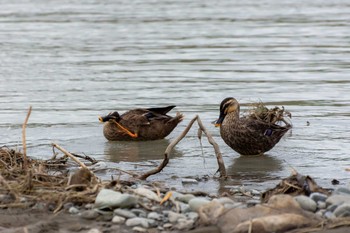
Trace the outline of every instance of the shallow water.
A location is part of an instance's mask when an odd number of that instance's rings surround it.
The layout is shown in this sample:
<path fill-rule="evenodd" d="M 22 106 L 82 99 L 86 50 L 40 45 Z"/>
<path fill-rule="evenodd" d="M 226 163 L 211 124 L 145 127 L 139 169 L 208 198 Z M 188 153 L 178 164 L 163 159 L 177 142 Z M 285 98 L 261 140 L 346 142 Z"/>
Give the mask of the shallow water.
<path fill-rule="evenodd" d="M 197 125 L 176 147 L 171 156 L 170 164 L 160 173 L 149 180 L 164 181 L 181 189 L 202 190 L 210 192 L 223 191 L 233 185 L 244 184 L 259 189 L 273 186 L 282 178 L 290 174 L 291 166 L 301 173 L 311 175 L 322 185 L 330 187 L 332 179 L 337 179 L 346 184 L 350 174 L 344 170 L 350 166 L 349 152 L 350 94 L 350 4 L 346 1 L 228 1 L 93 1 L 50 1 L 6 0 L 1 2 L 0 15 L 0 74 L 1 78 L 0 107 L 0 131 L 1 145 L 21 148 L 21 127 L 30 104 L 33 108 L 27 131 L 28 155 L 46 159 L 52 155 L 51 142 L 56 142 L 71 152 L 84 153 L 106 162 L 109 167 L 143 171 L 151 168 L 162 159 L 165 148 L 185 127 L 194 116 L 198 114 L 221 148 L 228 171 L 232 178 L 223 183 L 211 178 L 218 168 L 212 147 L 203 139 L 203 151 L 197 137 Z M 218 117 L 218 105 L 226 96 L 235 96 L 242 104 L 243 110 L 247 109 L 250 103 L 262 100 L 269 106 L 282 105 L 293 114 L 293 129 L 275 148 L 262 157 L 240 157 L 220 140 L 218 129 L 210 123 Z M 102 135 L 102 126 L 96 118 L 113 110 L 124 111 L 131 108 L 162 106 L 176 104 L 176 111 L 184 112 L 186 118 L 167 139 L 151 142 L 107 142 Z M 184 177 L 197 177 L 201 179 L 198 185 L 183 186 L 180 179 Z M 106 177 L 118 173 L 114 171 L 99 174 Z"/>

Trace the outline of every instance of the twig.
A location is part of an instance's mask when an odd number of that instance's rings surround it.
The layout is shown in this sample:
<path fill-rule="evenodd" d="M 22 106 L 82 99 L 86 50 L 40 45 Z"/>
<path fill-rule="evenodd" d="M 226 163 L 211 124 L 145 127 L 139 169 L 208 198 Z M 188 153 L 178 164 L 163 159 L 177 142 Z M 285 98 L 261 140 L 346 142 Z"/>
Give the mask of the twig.
<path fill-rule="evenodd" d="M 89 156 L 85 155 L 78 155 L 80 154 L 70 153 L 76 157 L 84 159 L 89 161 L 93 164 L 97 163 L 98 161 L 95 159 Z"/>
<path fill-rule="evenodd" d="M 69 152 L 60 146 L 54 143 L 52 143 L 52 146 L 55 147 L 61 151 L 67 156 L 69 157 L 80 166 L 83 168 L 87 169 L 88 170 L 89 170 L 85 164 L 83 163 L 73 155 Z"/>
<path fill-rule="evenodd" d="M 202 131 L 204 132 L 207 137 L 208 141 L 214 148 L 215 153 L 217 158 L 217 162 L 219 167 L 220 177 L 227 177 L 226 171 L 223 159 L 218 145 L 215 141 L 211 135 L 204 126 L 199 116 L 197 114 L 196 119 L 197 117 L 197 122 Z"/>
<path fill-rule="evenodd" d="M 164 158 L 162 162 L 158 167 L 151 170 L 139 176 L 140 179 L 144 180 L 148 177 L 154 174 L 158 173 L 168 164 L 169 160 L 170 153 L 175 146 L 185 137 L 195 121 L 197 120 L 198 116 L 195 116 L 190 122 L 183 132 L 173 141 L 168 145 L 164 154 Z"/>
<path fill-rule="evenodd" d="M 32 106 L 30 106 L 26 117 L 24 122 L 22 126 L 22 136 L 23 152 L 23 164 L 24 170 L 26 170 L 28 165 L 26 151 L 26 126 L 28 122 L 28 120 L 30 116 L 32 108 Z"/>

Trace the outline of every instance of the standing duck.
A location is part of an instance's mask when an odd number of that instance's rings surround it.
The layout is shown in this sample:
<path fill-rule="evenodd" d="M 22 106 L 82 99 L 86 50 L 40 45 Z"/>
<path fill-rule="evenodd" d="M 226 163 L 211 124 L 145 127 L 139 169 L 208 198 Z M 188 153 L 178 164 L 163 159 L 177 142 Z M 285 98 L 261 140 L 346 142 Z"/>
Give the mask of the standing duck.
<path fill-rule="evenodd" d="M 277 125 L 273 122 L 266 122 L 260 119 L 255 119 L 248 116 L 240 117 L 240 106 L 238 102 L 235 98 L 230 97 L 223 100 L 220 105 L 220 114 L 219 118 L 216 122 L 215 126 L 220 127 L 220 132 L 221 136 L 227 145 L 237 152 L 242 155 L 260 155 L 272 149 L 280 140 L 285 133 L 292 127 L 289 123 L 284 126 Z"/>
<path fill-rule="evenodd" d="M 180 113 L 173 117 L 165 115 L 176 106 L 167 106 L 169 107 L 157 108 L 149 108 L 145 109 L 141 108 L 135 109 L 128 111 L 121 115 L 117 112 L 113 112 L 103 117 L 99 117 L 99 121 L 104 123 L 103 133 L 106 139 L 112 141 L 132 141 L 153 140 L 162 139 L 171 133 L 176 126 L 182 121 L 184 116 Z"/>

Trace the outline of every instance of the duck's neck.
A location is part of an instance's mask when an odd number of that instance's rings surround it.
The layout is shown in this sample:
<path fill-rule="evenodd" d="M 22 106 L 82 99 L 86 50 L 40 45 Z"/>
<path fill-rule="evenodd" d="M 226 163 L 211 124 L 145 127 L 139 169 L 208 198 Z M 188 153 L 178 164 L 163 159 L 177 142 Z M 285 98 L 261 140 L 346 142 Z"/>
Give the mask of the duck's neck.
<path fill-rule="evenodd" d="M 231 112 L 226 115 L 227 120 L 231 121 L 235 121 L 239 120 L 239 109 L 238 109 L 235 111 Z"/>

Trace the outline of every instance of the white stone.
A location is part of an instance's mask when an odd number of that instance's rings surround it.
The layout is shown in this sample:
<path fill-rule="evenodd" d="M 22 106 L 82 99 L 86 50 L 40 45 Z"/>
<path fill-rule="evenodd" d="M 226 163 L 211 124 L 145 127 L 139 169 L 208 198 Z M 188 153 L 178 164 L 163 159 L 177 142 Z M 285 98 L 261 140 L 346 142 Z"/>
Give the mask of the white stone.
<path fill-rule="evenodd" d="M 123 224 L 124 223 L 126 219 L 124 217 L 118 216 L 114 216 L 112 220 L 112 223 L 119 224 Z"/>

